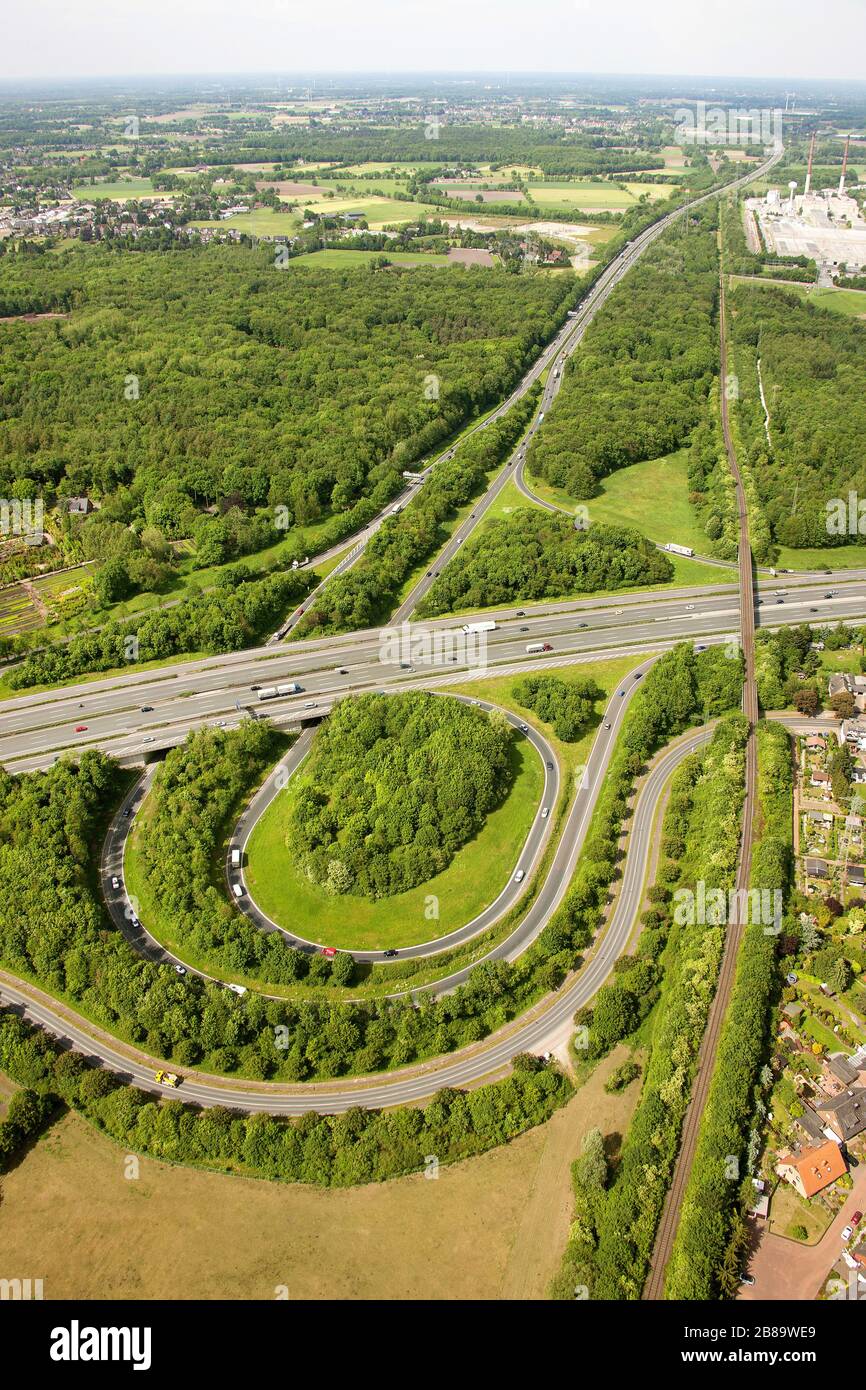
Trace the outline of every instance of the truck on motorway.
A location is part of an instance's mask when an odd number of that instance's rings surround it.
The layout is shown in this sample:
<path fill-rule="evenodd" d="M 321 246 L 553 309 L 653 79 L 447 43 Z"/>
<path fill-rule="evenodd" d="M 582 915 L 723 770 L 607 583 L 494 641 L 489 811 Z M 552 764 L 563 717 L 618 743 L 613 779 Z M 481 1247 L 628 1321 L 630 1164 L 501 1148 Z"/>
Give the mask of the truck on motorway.
<path fill-rule="evenodd" d="M 272 687 L 265 687 L 258 691 L 258 701 L 272 699 L 293 694 L 301 693 L 303 688 L 297 682 L 292 682 Z"/>
<path fill-rule="evenodd" d="M 527 645 L 525 650 L 527 654 L 543 653 L 552 651 L 553 649 L 550 643 L 535 642 Z"/>
<path fill-rule="evenodd" d="M 419 482 L 420 474 L 405 470 L 402 473 L 402 477 L 412 483 Z"/>
<path fill-rule="evenodd" d="M 241 863 L 241 850 L 237 847 L 233 847 L 231 851 L 231 863 L 232 867 L 239 867 Z"/>
<path fill-rule="evenodd" d="M 688 557 L 694 556 L 694 552 L 693 548 L 671 542 L 667 542 L 663 547 L 666 551 Z"/>
<path fill-rule="evenodd" d="M 399 514 L 402 510 L 402 503 L 398 503 L 393 506 L 391 510 L 393 515 Z"/>
<path fill-rule="evenodd" d="M 496 622 L 491 620 L 462 625 L 462 631 L 466 634 L 476 634 L 495 630 L 497 626 Z"/>

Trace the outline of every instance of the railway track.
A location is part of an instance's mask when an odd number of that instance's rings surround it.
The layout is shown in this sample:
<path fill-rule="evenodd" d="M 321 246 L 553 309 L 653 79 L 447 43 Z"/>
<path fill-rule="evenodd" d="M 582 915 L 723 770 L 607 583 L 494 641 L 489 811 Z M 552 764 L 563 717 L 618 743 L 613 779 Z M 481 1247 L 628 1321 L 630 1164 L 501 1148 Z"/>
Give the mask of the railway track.
<path fill-rule="evenodd" d="M 653 1301 L 664 1298 L 665 1274 L 676 1236 L 682 1204 L 695 1156 L 701 1124 L 713 1075 L 716 1053 L 733 986 L 743 930 L 741 922 L 728 926 L 717 988 L 700 1049 L 691 1099 L 686 1113 L 674 1173 L 660 1221 L 644 1298 Z M 739 542 L 738 560 L 741 639 L 744 661 L 743 710 L 750 724 L 746 753 L 746 785 L 736 883 L 737 890 L 747 890 L 750 882 L 752 844 L 757 777 L 757 757 L 755 731 L 758 715 L 758 700 L 755 673 L 755 594 L 753 560 L 750 544 L 746 496 L 731 434 L 728 403 L 724 385 L 727 378 L 727 353 L 724 279 L 720 278 L 720 336 L 721 418 L 728 462 L 735 482 L 738 512 Z"/>

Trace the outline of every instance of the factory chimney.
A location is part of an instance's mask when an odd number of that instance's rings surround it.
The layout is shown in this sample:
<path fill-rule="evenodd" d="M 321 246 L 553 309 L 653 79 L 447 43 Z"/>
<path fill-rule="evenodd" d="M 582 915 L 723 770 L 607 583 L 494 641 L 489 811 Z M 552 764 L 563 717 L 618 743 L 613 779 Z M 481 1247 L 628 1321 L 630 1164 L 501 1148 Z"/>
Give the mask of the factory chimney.
<path fill-rule="evenodd" d="M 808 196 L 811 190 L 811 183 L 813 164 L 816 135 L 813 131 L 810 143 L 808 166 L 804 192 L 804 197 Z"/>
<path fill-rule="evenodd" d="M 843 161 L 843 165 L 838 194 L 841 199 L 845 194 L 845 190 L 847 167 L 850 143 L 850 133 L 846 138 L 846 142 Z"/>

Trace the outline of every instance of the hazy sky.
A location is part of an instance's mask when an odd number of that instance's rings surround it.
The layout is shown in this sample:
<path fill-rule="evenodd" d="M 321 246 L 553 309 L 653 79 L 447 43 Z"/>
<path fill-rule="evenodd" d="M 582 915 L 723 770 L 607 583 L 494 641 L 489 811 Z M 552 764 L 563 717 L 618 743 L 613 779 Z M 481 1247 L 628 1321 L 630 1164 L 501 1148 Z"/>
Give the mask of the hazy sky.
<path fill-rule="evenodd" d="M 6 0 L 0 47 L 0 77 L 11 78 L 163 73 L 349 71 L 534 71 L 849 78 L 866 77 L 866 0 L 792 0 L 764 5 L 751 0 L 493 0 L 240 0 Z"/>

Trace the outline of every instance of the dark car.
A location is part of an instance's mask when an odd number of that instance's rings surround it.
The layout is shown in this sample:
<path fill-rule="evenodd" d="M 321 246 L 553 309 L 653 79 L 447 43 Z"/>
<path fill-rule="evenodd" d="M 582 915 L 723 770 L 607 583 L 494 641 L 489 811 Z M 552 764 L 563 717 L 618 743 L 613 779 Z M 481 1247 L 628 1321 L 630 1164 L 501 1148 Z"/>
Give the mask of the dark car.
<path fill-rule="evenodd" d="M 622 688 L 619 692 L 619 697 L 624 697 L 626 692 Z"/>
<path fill-rule="evenodd" d="M 389 948 L 383 952 L 384 958 L 393 958 L 398 955 L 398 951 L 393 948 Z"/>
<path fill-rule="evenodd" d="M 141 712 L 145 713 L 146 712 L 152 712 L 153 707 L 149 705 L 145 705 L 141 707 Z"/>
<path fill-rule="evenodd" d="M 780 597 L 776 599 L 776 603 L 778 604 L 782 604 L 784 603 L 784 599 Z"/>
<path fill-rule="evenodd" d="M 577 629 L 584 629 L 588 628 L 588 624 L 586 622 L 582 622 L 577 624 Z"/>
<path fill-rule="evenodd" d="M 529 632 L 530 630 L 529 626 L 523 625 L 522 625 L 519 632 L 524 633 Z"/>
<path fill-rule="evenodd" d="M 810 607 L 809 611 L 811 612 L 809 613 L 817 613 L 818 609 L 814 607 Z"/>
<path fill-rule="evenodd" d="M 548 770 L 553 770 L 554 766 L 553 762 L 549 761 L 547 761 L 546 766 Z"/>
<path fill-rule="evenodd" d="M 253 691 L 257 691 L 261 689 L 261 685 L 259 684 L 254 684 L 249 688 Z"/>
<path fill-rule="evenodd" d="M 523 610 L 519 610 L 515 613 L 518 618 L 522 618 L 526 616 L 525 611 Z"/>
<path fill-rule="evenodd" d="M 641 679 L 643 674 L 643 672 L 637 672 L 634 676 L 633 680 L 637 681 Z"/>

